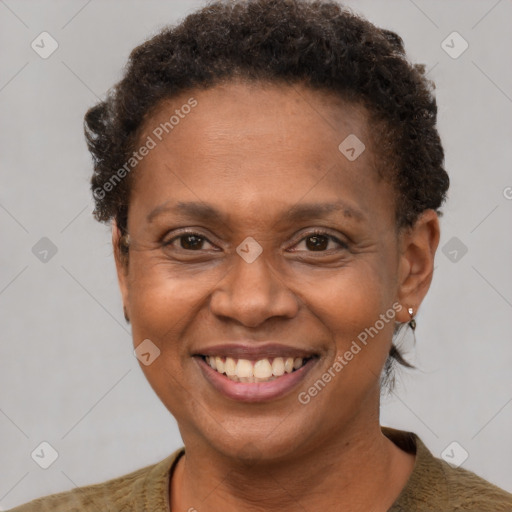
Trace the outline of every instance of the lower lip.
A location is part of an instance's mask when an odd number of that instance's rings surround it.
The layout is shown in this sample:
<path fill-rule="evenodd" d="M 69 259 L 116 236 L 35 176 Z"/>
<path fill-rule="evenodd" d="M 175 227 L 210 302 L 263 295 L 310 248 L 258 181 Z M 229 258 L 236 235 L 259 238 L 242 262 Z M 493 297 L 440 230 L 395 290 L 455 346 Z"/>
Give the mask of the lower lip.
<path fill-rule="evenodd" d="M 207 381 L 218 391 L 227 397 L 236 401 L 249 402 L 261 402 L 273 400 L 281 397 L 287 394 L 303 380 L 312 367 L 318 359 L 314 357 L 299 369 L 268 382 L 251 383 L 235 382 L 231 380 L 226 376 L 214 370 L 198 355 L 193 358 L 197 361 L 202 372 Z"/>

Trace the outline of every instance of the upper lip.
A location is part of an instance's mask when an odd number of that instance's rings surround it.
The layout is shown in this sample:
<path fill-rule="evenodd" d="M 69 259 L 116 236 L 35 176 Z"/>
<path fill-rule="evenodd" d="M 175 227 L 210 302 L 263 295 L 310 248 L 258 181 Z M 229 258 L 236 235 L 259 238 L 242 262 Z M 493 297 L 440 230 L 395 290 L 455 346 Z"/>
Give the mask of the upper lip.
<path fill-rule="evenodd" d="M 208 356 L 231 357 L 237 359 L 260 360 L 258 359 L 281 357 L 308 358 L 318 355 L 310 350 L 274 343 L 264 343 L 258 342 L 257 346 L 253 341 L 251 344 L 243 343 L 229 343 L 213 345 L 194 351 L 193 355 L 200 356 Z"/>

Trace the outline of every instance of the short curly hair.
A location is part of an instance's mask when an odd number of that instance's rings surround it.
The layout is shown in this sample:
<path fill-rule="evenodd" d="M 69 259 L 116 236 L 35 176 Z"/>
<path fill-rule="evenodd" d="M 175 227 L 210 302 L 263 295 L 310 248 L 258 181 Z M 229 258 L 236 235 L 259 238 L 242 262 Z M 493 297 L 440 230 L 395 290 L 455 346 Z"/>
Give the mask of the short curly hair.
<path fill-rule="evenodd" d="M 397 228 L 412 226 L 423 210 L 433 209 L 439 214 L 449 186 L 449 178 L 443 166 L 444 152 L 436 126 L 437 106 L 433 92 L 434 84 L 426 78 L 425 65 L 408 63 L 402 39 L 395 32 L 379 28 L 332 0 L 221 0 L 211 2 L 176 25 L 166 28 L 132 51 L 122 79 L 109 90 L 106 99 L 88 110 L 85 116 L 85 135 L 94 163 L 92 182 L 96 219 L 105 222 L 115 219 L 121 231 L 126 233 L 132 173 L 111 187 L 112 177 L 132 156 L 144 123 L 162 102 L 188 90 L 209 88 L 234 78 L 292 85 L 302 83 L 313 89 L 337 94 L 343 100 L 363 105 L 368 113 L 372 138 L 378 141 L 379 174 L 392 183 L 396 192 L 395 215 Z M 393 360 L 409 366 L 393 345 L 385 369 L 389 376 Z"/>

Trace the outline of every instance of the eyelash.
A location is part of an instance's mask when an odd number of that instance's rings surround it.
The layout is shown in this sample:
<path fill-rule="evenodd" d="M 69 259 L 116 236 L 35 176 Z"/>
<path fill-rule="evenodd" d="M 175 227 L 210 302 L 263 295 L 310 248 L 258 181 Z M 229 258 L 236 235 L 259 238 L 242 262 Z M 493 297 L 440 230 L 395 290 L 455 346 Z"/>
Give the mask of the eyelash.
<path fill-rule="evenodd" d="M 329 239 L 337 243 L 341 246 L 343 250 L 347 250 L 349 248 L 347 243 L 340 240 L 336 237 L 332 235 L 325 231 L 318 229 L 314 229 L 313 231 L 306 234 L 298 241 L 296 245 L 310 237 L 319 236 L 324 236 Z M 186 231 L 174 237 L 168 241 L 162 243 L 163 247 L 171 246 L 174 241 L 178 240 L 183 237 L 193 235 L 213 245 L 205 236 L 199 233 L 191 231 Z M 200 250 L 195 251 L 181 248 L 178 249 L 189 252 L 200 252 Z M 317 251 L 323 253 L 330 251 L 326 250 L 324 251 Z M 316 251 L 306 251 L 313 253 Z"/>

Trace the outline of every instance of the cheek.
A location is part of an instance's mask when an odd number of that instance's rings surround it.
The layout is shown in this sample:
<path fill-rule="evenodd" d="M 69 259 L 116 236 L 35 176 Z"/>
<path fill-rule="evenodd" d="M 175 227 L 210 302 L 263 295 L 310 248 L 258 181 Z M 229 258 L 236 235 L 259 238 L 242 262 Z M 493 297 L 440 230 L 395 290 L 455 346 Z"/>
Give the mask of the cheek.
<path fill-rule="evenodd" d="M 332 342 L 332 348 L 320 372 L 311 379 L 303 391 L 314 397 L 315 405 L 319 410 L 336 411 L 326 417 L 324 427 L 334 432 L 354 415 L 354 411 L 361 410 L 361 404 L 377 400 L 381 372 L 388 355 L 395 322 L 395 311 L 392 306 L 394 301 L 390 290 L 379 273 L 361 267 L 357 270 L 344 269 L 338 279 L 332 279 L 327 296 L 316 291 L 311 307 L 320 319 Z"/>
<path fill-rule="evenodd" d="M 208 279 L 194 279 L 187 273 L 171 270 L 169 265 L 154 261 L 148 254 L 138 253 L 130 262 L 128 298 L 134 347 L 148 339 L 160 350 L 159 355 L 147 366 L 141 361 L 140 366 L 152 388 L 171 413 L 181 417 L 186 417 L 186 405 L 193 399 L 185 384 L 188 370 L 193 362 L 189 355 L 189 346 L 184 342 L 186 329 L 195 321 L 210 283 Z"/>
<path fill-rule="evenodd" d="M 191 318 L 200 310 L 209 292 L 219 278 L 216 272 L 208 272 L 196 273 L 177 267 L 172 267 L 168 262 L 162 261 L 145 254 L 137 254 L 131 262 L 128 298 L 131 314 L 132 328 L 138 338 L 153 336 L 157 339 L 166 340 L 171 340 L 175 339 L 173 335 L 180 332 Z M 165 349 L 173 347 L 167 343 Z"/>
<path fill-rule="evenodd" d="M 150 366 L 141 366 L 152 386 L 156 379 L 168 379 L 167 372 L 179 379 L 183 371 L 183 364 L 190 362 L 187 345 L 183 341 L 183 333 L 193 320 L 202 303 L 208 283 L 199 279 L 191 279 L 182 272 L 172 271 L 169 266 L 155 261 L 143 253 L 136 255 L 130 262 L 128 297 L 133 338 L 133 342 L 135 347 L 147 338 L 159 348 L 161 354 Z"/>
<path fill-rule="evenodd" d="M 391 305 L 392 294 L 388 284 L 385 280 L 386 272 L 382 267 L 380 272 L 375 269 L 378 265 L 366 264 L 345 268 L 333 276 L 327 278 L 324 285 L 316 281 L 316 286 L 311 288 L 310 295 L 310 302 L 315 303 L 326 324 L 333 327 L 337 332 L 353 333 L 366 327 L 377 320 L 380 314 L 385 312 Z"/>
<path fill-rule="evenodd" d="M 311 287 L 309 294 L 309 304 L 328 331 L 333 344 L 331 358 L 343 357 L 348 364 L 346 373 L 354 375 L 362 367 L 367 367 L 378 373 L 386 360 L 395 323 L 395 312 L 393 308 L 394 296 L 391 276 L 385 267 L 385 262 L 372 261 L 362 264 L 347 267 L 330 278 L 325 284 L 317 280 L 315 288 Z"/>

